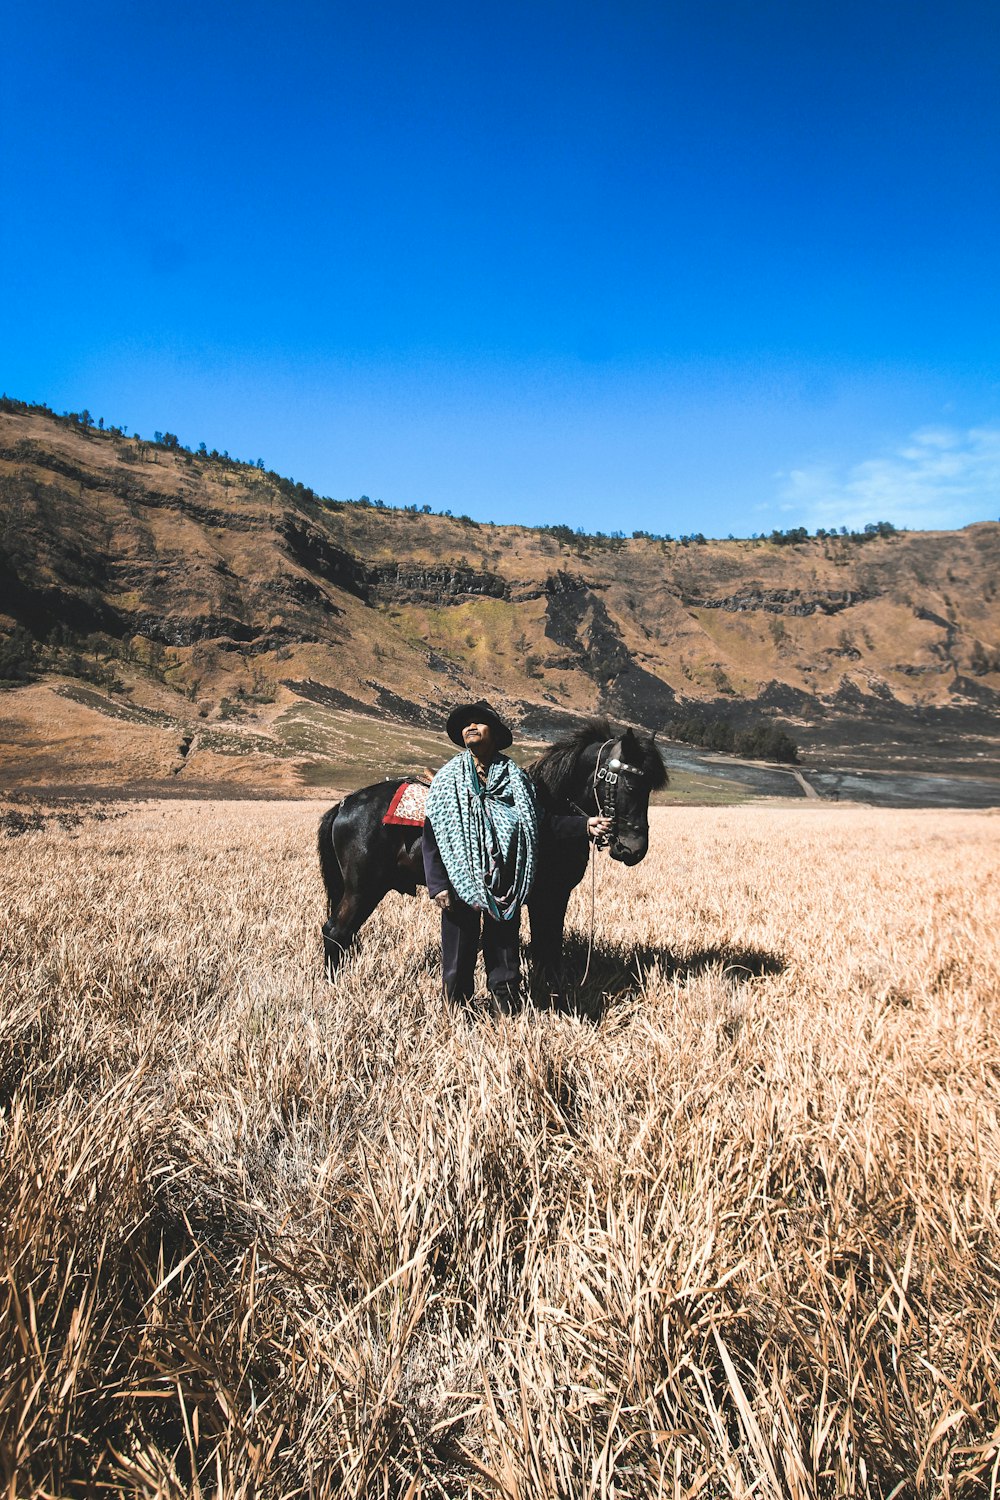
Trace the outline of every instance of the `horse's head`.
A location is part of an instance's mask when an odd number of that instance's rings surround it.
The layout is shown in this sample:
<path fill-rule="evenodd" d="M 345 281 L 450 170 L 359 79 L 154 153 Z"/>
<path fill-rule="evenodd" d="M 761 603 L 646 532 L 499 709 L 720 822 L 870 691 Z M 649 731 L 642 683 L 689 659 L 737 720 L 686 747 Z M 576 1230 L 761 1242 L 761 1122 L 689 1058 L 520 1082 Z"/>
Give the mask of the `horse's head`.
<path fill-rule="evenodd" d="M 667 784 L 667 773 L 652 737 L 627 729 L 617 740 L 599 746 L 593 774 L 594 799 L 602 814 L 611 818 L 613 824 L 607 843 L 611 858 L 628 866 L 636 865 L 648 852 L 648 807 L 650 792 Z"/>
<path fill-rule="evenodd" d="M 667 784 L 667 773 L 652 736 L 630 729 L 618 734 L 604 718 L 587 719 L 575 732 L 550 747 L 528 770 L 543 803 L 554 808 L 567 803 L 589 817 L 600 811 L 612 819 L 612 830 L 606 842 L 612 858 L 627 865 L 637 864 L 648 850 L 648 804 L 650 792 Z"/>

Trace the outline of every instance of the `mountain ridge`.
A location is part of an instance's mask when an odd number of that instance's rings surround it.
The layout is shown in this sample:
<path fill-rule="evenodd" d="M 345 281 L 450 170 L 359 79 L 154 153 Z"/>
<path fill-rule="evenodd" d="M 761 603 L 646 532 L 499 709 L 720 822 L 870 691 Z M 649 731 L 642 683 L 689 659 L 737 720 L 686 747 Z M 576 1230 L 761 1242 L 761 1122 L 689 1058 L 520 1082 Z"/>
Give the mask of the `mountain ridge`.
<path fill-rule="evenodd" d="M 218 724 L 235 701 L 260 718 L 267 704 L 303 703 L 302 683 L 324 684 L 362 711 L 430 724 L 458 695 L 490 696 L 519 723 L 543 733 L 584 714 L 604 712 L 660 730 L 695 712 L 739 724 L 781 717 L 815 753 L 848 755 L 868 740 L 902 759 L 974 764 L 995 753 L 1000 704 L 1000 525 L 986 521 L 952 532 L 725 540 L 586 537 L 562 527 L 528 528 L 321 498 L 254 465 L 108 431 L 5 401 L 0 404 L 0 637 L 20 630 L 31 643 L 36 672 L 72 677 L 73 654 L 89 650 L 137 701 L 181 696 L 204 721 Z"/>

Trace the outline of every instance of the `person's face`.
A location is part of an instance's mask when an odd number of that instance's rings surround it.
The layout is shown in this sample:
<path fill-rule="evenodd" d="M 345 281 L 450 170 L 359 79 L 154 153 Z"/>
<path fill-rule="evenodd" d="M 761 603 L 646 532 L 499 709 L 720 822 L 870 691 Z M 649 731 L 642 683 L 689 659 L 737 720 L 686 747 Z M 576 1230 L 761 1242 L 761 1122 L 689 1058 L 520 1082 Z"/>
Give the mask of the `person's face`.
<path fill-rule="evenodd" d="M 496 752 L 496 746 L 493 729 L 489 724 L 474 722 L 465 726 L 462 732 L 463 741 L 466 747 L 481 759 L 491 758 Z"/>

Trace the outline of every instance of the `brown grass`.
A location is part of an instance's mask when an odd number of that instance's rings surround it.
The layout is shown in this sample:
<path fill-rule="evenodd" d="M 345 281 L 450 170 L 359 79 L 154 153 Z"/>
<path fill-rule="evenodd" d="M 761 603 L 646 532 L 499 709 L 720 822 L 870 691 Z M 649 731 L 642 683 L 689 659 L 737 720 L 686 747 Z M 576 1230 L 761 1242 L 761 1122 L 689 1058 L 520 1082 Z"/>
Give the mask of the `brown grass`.
<path fill-rule="evenodd" d="M 596 966 L 600 1023 L 535 1012 L 501 1022 L 451 1013 L 438 998 L 434 917 L 426 902 L 387 899 L 336 985 L 323 983 L 319 962 L 320 891 L 312 847 L 319 804 L 175 804 L 137 806 L 127 818 L 3 837 L 0 963 L 0 1475 L 9 1495 L 316 1496 L 983 1496 L 995 1493 L 1000 1462 L 997 1199 L 998 827 L 989 815 L 784 808 L 654 810 L 652 854 L 631 873 L 599 863 Z M 582 887 L 571 913 L 577 960 L 587 915 Z"/>

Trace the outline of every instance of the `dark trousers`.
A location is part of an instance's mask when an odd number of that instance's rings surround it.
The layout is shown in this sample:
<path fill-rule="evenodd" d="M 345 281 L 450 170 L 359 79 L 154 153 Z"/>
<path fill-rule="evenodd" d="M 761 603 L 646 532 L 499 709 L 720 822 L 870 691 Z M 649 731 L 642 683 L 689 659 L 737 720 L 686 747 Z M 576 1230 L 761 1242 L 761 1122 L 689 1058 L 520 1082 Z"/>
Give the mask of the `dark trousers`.
<path fill-rule="evenodd" d="M 474 975 L 477 955 L 481 940 L 489 991 L 504 1002 L 516 1002 L 519 985 L 519 914 L 509 921 L 498 921 L 458 900 L 453 893 L 451 911 L 442 912 L 442 950 L 444 991 L 449 999 L 460 1003 L 470 999 L 474 992 Z"/>

